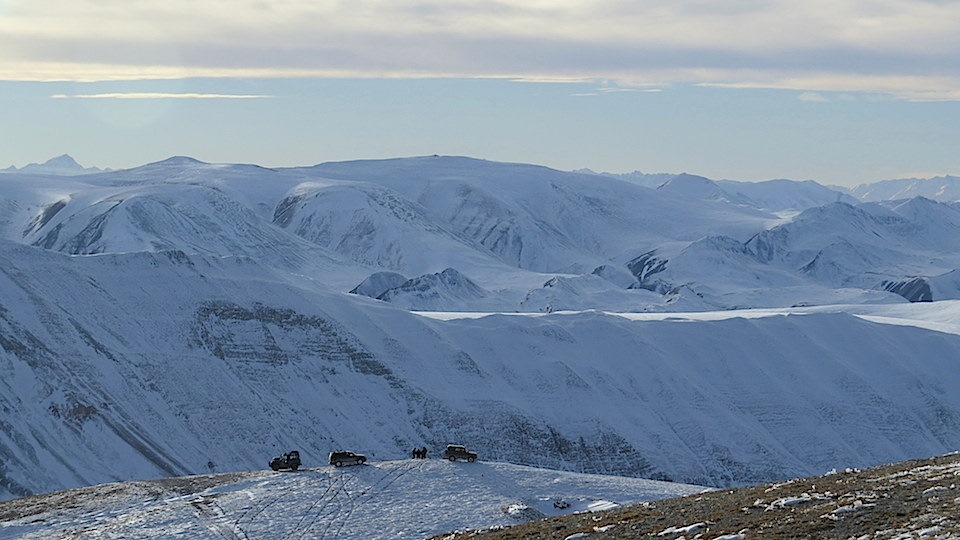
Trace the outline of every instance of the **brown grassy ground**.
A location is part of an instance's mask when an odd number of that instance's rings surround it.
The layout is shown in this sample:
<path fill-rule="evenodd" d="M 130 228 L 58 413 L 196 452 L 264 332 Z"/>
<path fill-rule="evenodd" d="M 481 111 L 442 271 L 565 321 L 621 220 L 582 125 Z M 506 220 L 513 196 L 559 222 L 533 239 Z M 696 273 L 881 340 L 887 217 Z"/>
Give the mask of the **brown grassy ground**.
<path fill-rule="evenodd" d="M 852 470 L 780 483 L 745 487 L 647 503 L 608 512 L 554 517 L 498 530 L 460 532 L 433 537 L 446 540 L 483 539 L 640 539 L 674 540 L 679 538 L 708 540 L 720 538 L 741 539 L 960 539 L 960 454 L 956 453 L 929 459 L 897 463 L 863 470 Z"/>

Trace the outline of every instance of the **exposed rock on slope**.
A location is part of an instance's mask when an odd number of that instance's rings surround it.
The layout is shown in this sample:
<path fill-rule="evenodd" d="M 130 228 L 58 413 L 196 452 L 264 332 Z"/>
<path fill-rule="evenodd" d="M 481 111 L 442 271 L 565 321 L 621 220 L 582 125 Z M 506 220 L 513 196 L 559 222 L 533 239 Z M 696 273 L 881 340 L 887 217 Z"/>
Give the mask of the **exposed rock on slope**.
<path fill-rule="evenodd" d="M 448 268 L 440 272 L 422 276 L 408 280 L 398 286 L 388 289 L 376 297 L 377 298 L 408 309 L 421 310 L 452 310 L 463 309 L 479 299 L 486 297 L 489 293 L 455 269 Z"/>
<path fill-rule="evenodd" d="M 401 286 L 409 280 L 401 274 L 393 272 L 378 272 L 371 275 L 349 292 L 355 294 L 376 298 L 390 290 Z"/>

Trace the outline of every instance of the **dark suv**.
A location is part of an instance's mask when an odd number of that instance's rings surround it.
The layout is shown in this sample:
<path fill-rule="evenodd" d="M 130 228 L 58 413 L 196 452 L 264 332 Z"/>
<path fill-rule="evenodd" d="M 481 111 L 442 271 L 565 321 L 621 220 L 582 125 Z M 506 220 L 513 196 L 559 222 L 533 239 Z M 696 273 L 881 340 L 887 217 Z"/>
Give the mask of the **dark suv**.
<path fill-rule="evenodd" d="M 455 461 L 458 459 L 462 459 L 473 463 L 477 457 L 477 453 L 469 451 L 463 446 L 459 445 L 449 445 L 444 449 L 443 457 L 451 461 Z"/>
<path fill-rule="evenodd" d="M 329 454 L 329 463 L 337 467 L 341 467 L 347 465 L 362 465 L 366 460 L 366 456 L 348 451 L 334 451 Z"/>
<path fill-rule="evenodd" d="M 295 450 L 285 453 L 270 460 L 269 465 L 275 472 L 281 469 L 289 469 L 295 471 L 298 469 L 301 464 L 300 456 L 298 450 Z"/>

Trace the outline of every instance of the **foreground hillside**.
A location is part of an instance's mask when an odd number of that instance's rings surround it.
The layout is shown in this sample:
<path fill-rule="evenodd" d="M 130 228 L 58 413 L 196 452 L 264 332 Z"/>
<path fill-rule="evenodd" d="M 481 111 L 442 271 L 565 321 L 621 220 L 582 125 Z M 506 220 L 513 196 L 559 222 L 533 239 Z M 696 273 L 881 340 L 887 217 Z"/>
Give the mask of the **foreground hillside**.
<path fill-rule="evenodd" d="M 510 525 L 549 515 L 614 508 L 626 504 L 701 492 L 703 487 L 625 478 L 559 472 L 499 463 L 455 463 L 434 459 L 373 462 L 357 467 L 322 467 L 283 472 L 262 471 L 185 477 L 127 483 L 116 483 L 29 497 L 0 503 L 0 539 L 31 539 L 80 538 L 123 539 L 174 538 L 209 539 L 299 538 L 324 539 L 420 538 L 451 529 Z"/>
<path fill-rule="evenodd" d="M 721 490 L 608 511 L 550 518 L 503 529 L 440 535 L 437 540 L 587 539 L 591 540 L 704 538 L 729 540 L 822 538 L 893 539 L 960 539 L 960 453 L 935 458 L 897 463 L 864 470 L 849 469 L 820 476 L 730 490 Z"/>

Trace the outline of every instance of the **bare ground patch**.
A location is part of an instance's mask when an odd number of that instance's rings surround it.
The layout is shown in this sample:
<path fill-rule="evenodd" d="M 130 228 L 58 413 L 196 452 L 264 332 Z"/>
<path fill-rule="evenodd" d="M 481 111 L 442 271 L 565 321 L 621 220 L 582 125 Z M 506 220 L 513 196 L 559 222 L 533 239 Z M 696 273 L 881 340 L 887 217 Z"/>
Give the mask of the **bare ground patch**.
<path fill-rule="evenodd" d="M 818 538 L 863 539 L 923 538 L 960 539 L 960 454 L 955 453 L 928 459 L 903 462 L 859 470 L 851 470 L 778 483 L 715 491 L 679 498 L 651 502 L 607 512 L 561 516 L 496 530 L 468 531 L 436 536 L 433 540 L 494 539 L 649 539 L 665 540 L 688 539 L 801 539 Z"/>

